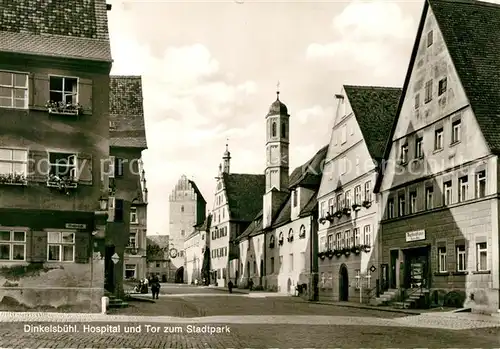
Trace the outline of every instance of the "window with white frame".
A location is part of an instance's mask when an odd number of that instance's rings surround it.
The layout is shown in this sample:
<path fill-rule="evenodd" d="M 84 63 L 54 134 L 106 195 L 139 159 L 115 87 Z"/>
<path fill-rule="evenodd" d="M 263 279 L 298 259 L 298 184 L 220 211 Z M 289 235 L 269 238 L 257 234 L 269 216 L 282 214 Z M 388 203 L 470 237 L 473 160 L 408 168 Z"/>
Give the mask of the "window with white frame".
<path fill-rule="evenodd" d="M 440 247 L 438 247 L 438 271 L 442 273 L 445 272 L 447 272 L 447 258 L 446 247 L 442 246 Z"/>
<path fill-rule="evenodd" d="M 323 235 L 320 239 L 319 251 L 321 252 L 325 252 L 327 249 L 326 241 L 326 237 L 324 236 Z"/>
<path fill-rule="evenodd" d="M 370 202 L 372 201 L 371 182 L 372 181 L 367 181 L 364 186 L 365 192 L 365 201 Z"/>
<path fill-rule="evenodd" d="M 400 153 L 400 161 L 402 164 L 406 164 L 408 161 L 408 144 L 404 144 L 401 146 Z"/>
<path fill-rule="evenodd" d="M 457 272 L 465 272 L 467 268 L 466 251 L 465 244 L 461 244 L 456 246 L 456 258 L 457 258 L 456 262 Z"/>
<path fill-rule="evenodd" d="M 137 232 L 132 232 L 131 234 L 130 232 L 128 246 L 129 248 L 133 248 L 137 247 Z"/>
<path fill-rule="evenodd" d="M 448 181 L 443 184 L 444 188 L 444 200 L 443 200 L 445 205 L 449 205 L 452 204 L 452 181 Z"/>
<path fill-rule="evenodd" d="M 355 272 L 355 288 L 358 289 L 360 288 L 361 284 L 361 274 L 359 269 L 356 269 Z"/>
<path fill-rule="evenodd" d="M 417 212 L 417 192 L 415 191 L 409 193 L 409 214 L 412 214 Z"/>
<path fill-rule="evenodd" d="M 368 246 L 371 246 L 372 244 L 372 238 L 371 225 L 365 225 L 364 228 L 364 244 Z"/>
<path fill-rule="evenodd" d="M 125 279 L 132 279 L 136 278 L 136 265 L 134 264 L 125 264 Z"/>
<path fill-rule="evenodd" d="M 333 250 L 334 248 L 334 236 L 333 234 L 329 234 L 328 237 L 328 250 Z"/>
<path fill-rule="evenodd" d="M 404 194 L 400 194 L 398 197 L 398 213 L 399 217 L 400 217 L 404 216 L 406 211 L 404 210 L 406 209 L 405 204 L 405 196 Z"/>
<path fill-rule="evenodd" d="M 341 129 L 341 144 L 342 144 L 346 143 L 347 139 L 347 126 L 348 125 L 344 124 Z"/>
<path fill-rule="evenodd" d="M 131 207 L 130 210 L 130 223 L 138 223 L 137 207 Z"/>
<path fill-rule="evenodd" d="M 476 246 L 476 257 L 477 271 L 487 271 L 488 269 L 487 256 L 487 245 L 486 241 L 481 243 L 477 243 Z"/>
<path fill-rule="evenodd" d="M 342 233 L 340 232 L 336 234 L 336 249 L 339 250 L 342 248 Z"/>
<path fill-rule="evenodd" d="M 345 193 L 345 202 L 346 208 L 350 208 L 352 204 L 351 191 L 352 190 L 347 190 Z"/>
<path fill-rule="evenodd" d="M 76 155 L 68 153 L 60 153 L 50 152 L 49 157 L 50 169 L 49 174 L 61 178 L 70 178 L 75 179 L 76 177 L 77 166 L 76 162 Z"/>
<path fill-rule="evenodd" d="M 18 149 L 4 148 L 0 148 L 0 176 L 9 176 L 14 179 L 16 176 L 20 176 L 25 179 L 27 174 L 27 161 L 28 153 L 26 150 Z"/>
<path fill-rule="evenodd" d="M 395 206 L 394 204 L 394 200 L 395 199 L 392 198 L 388 199 L 387 209 L 388 211 L 387 218 L 389 219 L 394 218 L 394 211 Z"/>
<path fill-rule="evenodd" d="M 354 192 L 354 204 L 360 205 L 362 203 L 361 192 L 361 186 L 359 185 L 355 187 Z"/>
<path fill-rule="evenodd" d="M 322 201 L 320 205 L 321 206 L 320 210 L 321 218 L 324 218 L 326 215 L 326 202 L 324 201 Z"/>
<path fill-rule="evenodd" d="M 451 143 L 453 144 L 461 141 L 461 120 L 459 119 L 457 120 L 455 120 L 452 124 L 452 138 Z"/>
<path fill-rule="evenodd" d="M 342 194 L 338 194 L 337 197 L 337 208 L 338 210 L 342 210 L 344 206 L 343 194 L 342 196 Z"/>
<path fill-rule="evenodd" d="M 332 198 L 331 197 L 328 201 L 328 212 L 331 214 L 333 214 L 335 211 L 334 199 Z"/>
<path fill-rule="evenodd" d="M 361 245 L 360 233 L 360 229 L 358 228 L 354 228 L 354 244 L 357 246 Z"/>
<path fill-rule="evenodd" d="M 24 261 L 26 257 L 26 231 L 2 230 L 0 232 L 0 260 L 20 261 Z"/>
<path fill-rule="evenodd" d="M 51 261 L 74 262 L 75 252 L 75 234 L 70 232 L 48 232 L 48 255 L 47 260 Z"/>
<path fill-rule="evenodd" d="M 346 230 L 344 234 L 345 235 L 345 239 L 346 243 L 345 244 L 345 248 L 351 248 L 352 246 L 352 235 L 350 230 Z"/>
<path fill-rule="evenodd" d="M 435 142 L 434 146 L 435 150 L 438 150 L 443 149 L 444 145 L 443 130 L 443 128 L 442 127 L 435 130 Z"/>
<path fill-rule="evenodd" d="M 433 202 L 434 198 L 433 195 L 434 189 L 433 191 L 433 186 L 429 186 L 425 188 L 425 208 L 428 210 L 433 209 Z"/>
<path fill-rule="evenodd" d="M 468 190 L 468 177 L 466 176 L 464 176 L 458 179 L 459 184 L 458 193 L 458 202 L 461 202 L 467 200 Z"/>
<path fill-rule="evenodd" d="M 78 79 L 71 77 L 49 76 L 50 101 L 55 102 L 61 102 L 65 104 L 71 104 L 73 105 L 78 103 Z"/>
<path fill-rule="evenodd" d="M 418 159 L 423 157 L 423 137 L 418 137 L 416 138 L 415 147 L 415 158 L 417 158 Z"/>
<path fill-rule="evenodd" d="M 23 73 L 0 71 L 0 108 L 12 108 L 27 109 L 28 107 L 29 94 L 28 93 L 28 74 Z"/>
<path fill-rule="evenodd" d="M 481 198 L 486 196 L 486 175 L 484 170 L 476 173 L 476 198 Z"/>

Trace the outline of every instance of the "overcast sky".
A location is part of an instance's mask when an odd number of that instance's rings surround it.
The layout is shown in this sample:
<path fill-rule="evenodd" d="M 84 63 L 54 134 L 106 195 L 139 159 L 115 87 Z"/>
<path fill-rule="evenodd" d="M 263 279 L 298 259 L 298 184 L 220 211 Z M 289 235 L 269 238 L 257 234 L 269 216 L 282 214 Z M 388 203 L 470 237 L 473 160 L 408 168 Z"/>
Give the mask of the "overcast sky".
<path fill-rule="evenodd" d="M 402 86 L 424 1 L 366 1 L 362 2 L 322 1 L 262 1 L 246 0 L 241 4 L 234 1 L 114 1 L 109 17 L 111 44 L 114 62 L 112 75 L 142 75 L 147 136 L 149 149 L 143 153 L 149 191 L 148 234 L 168 234 L 168 196 L 180 176 L 185 174 L 196 182 L 206 199 L 208 209 L 212 210 L 215 180 L 228 137 L 231 156 L 231 173 L 263 173 L 265 164 L 265 116 L 271 103 L 276 99 L 276 83 L 280 81 L 280 99 L 287 105 L 291 117 L 290 156 L 291 170 L 305 162 L 318 150 L 329 142 L 335 104 L 334 94 L 339 92 L 342 84 Z"/>

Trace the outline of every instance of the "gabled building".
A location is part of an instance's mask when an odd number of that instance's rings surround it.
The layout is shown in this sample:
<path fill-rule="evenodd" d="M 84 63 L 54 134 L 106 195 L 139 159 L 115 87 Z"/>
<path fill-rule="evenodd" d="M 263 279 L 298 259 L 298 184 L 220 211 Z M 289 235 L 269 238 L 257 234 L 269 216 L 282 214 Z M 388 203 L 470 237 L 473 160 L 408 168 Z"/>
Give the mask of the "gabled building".
<path fill-rule="evenodd" d="M 124 277 L 131 278 L 144 278 L 146 273 L 146 253 L 147 245 L 146 241 L 147 225 L 147 191 L 145 175 L 142 162 L 142 151 L 147 148 L 143 107 L 142 81 L 140 76 L 112 76 L 110 81 L 109 126 L 111 170 L 109 174 L 109 190 L 110 196 L 108 208 L 108 229 L 109 233 L 106 240 L 106 290 L 121 296 Z M 116 264 L 111 257 L 116 254 L 119 259 Z"/>
<path fill-rule="evenodd" d="M 146 237 L 148 249 L 149 251 L 146 257 L 147 265 L 147 273 L 146 277 L 157 276 L 161 282 L 174 282 L 176 269 L 171 265 L 168 248 L 169 244 L 169 235 L 151 235 Z"/>
<path fill-rule="evenodd" d="M 342 88 L 341 93 L 336 95 L 338 103 L 335 119 L 318 196 L 319 206 L 319 290 L 322 298 L 344 301 L 368 301 L 378 278 L 379 272 L 377 236 L 379 217 L 379 206 L 373 190 L 379 168 L 378 164 L 383 156 L 386 142 L 392 126 L 401 92 L 401 88 L 362 86 L 346 86 Z"/>
<path fill-rule="evenodd" d="M 321 148 L 313 158 L 293 171 L 289 177 L 289 116 L 287 107 L 280 101 L 278 92 L 277 99 L 271 106 L 266 118 L 266 162 L 265 177 L 266 192 L 262 197 L 261 211 L 255 216 L 253 221 L 239 238 L 240 274 L 239 283 L 246 285 L 251 278 L 254 284 L 284 293 L 293 294 L 297 285 L 309 284 L 310 279 L 313 244 L 311 238 L 317 231 L 317 220 L 315 216 L 317 209 L 316 194 L 321 179 L 322 165 L 328 147 Z"/>
<path fill-rule="evenodd" d="M 382 263 L 387 265 L 389 288 L 404 290 L 406 297 L 426 299 L 436 305 L 468 306 L 490 312 L 499 310 L 499 262 L 498 157 L 500 150 L 500 124 L 497 119 L 500 114 L 500 80 L 497 73 L 500 69 L 500 57 L 498 50 L 500 43 L 500 5 L 477 1 L 430 0 L 425 2 L 397 114 L 385 154 L 387 167 L 375 188 L 381 192 L 384 211 L 381 227 L 381 251 Z"/>
<path fill-rule="evenodd" d="M 209 234 L 210 228 L 211 215 L 208 215 L 203 223 L 193 227 L 193 232 L 186 238 L 184 246 L 185 256 L 185 260 L 186 282 L 189 284 L 194 284 L 196 279 L 200 285 L 203 279 L 202 273 L 205 250 L 209 247 L 207 243 L 207 235 Z"/>
<path fill-rule="evenodd" d="M 240 274 L 238 261 L 239 255 L 239 247 L 236 239 L 248 226 L 261 208 L 261 199 L 265 189 L 265 175 L 230 173 L 230 153 L 226 144 L 226 150 L 223 156 L 223 163 L 219 167 L 219 174 L 217 180 L 214 204 L 210 229 L 210 283 L 226 286 L 230 278 L 234 284 Z"/>
<path fill-rule="evenodd" d="M 190 180 L 183 174 L 169 196 L 169 255 L 172 267 L 176 268 L 175 282 L 180 283 L 185 282 L 187 275 L 185 268 L 186 257 L 185 252 L 185 243 L 186 239 L 193 231 L 193 226 L 199 226 L 204 222 L 206 214 L 206 202 L 201 192 L 194 181 Z"/>
<path fill-rule="evenodd" d="M 295 294 L 296 287 L 306 285 L 306 289 L 310 287 L 312 260 L 315 257 L 313 239 L 318 230 L 317 217 L 317 203 L 316 196 L 321 179 L 322 167 L 327 151 L 327 145 L 321 149 L 307 162 L 293 171 L 289 179 L 289 192 L 286 199 L 273 218 L 270 228 L 266 229 L 257 221 L 255 225 L 262 229 L 250 234 L 247 243 L 243 240 L 240 248 L 243 252 L 247 248 L 246 259 L 247 268 L 252 257 L 260 262 L 260 268 L 251 270 L 245 274 L 251 277 L 262 276 L 265 282 L 261 282 L 261 278 L 253 280 L 255 285 L 260 284 L 267 288 L 285 294 Z M 253 265 L 257 266 L 254 260 Z"/>
<path fill-rule="evenodd" d="M 104 264 L 98 255 L 93 260 L 94 243 L 101 247 L 105 234 L 106 220 L 107 176 L 100 173 L 101 165 L 109 159 L 109 144 L 108 106 L 109 102 L 109 75 L 112 63 L 107 21 L 107 6 L 104 0 L 60 2 L 36 2 L 29 0 L 4 2 L 0 8 L 0 114 L 2 122 L 2 131 L 0 136 L 0 257 L 1 309 L 6 310 L 46 310 L 64 307 L 66 311 L 100 312 L 104 281 Z"/>

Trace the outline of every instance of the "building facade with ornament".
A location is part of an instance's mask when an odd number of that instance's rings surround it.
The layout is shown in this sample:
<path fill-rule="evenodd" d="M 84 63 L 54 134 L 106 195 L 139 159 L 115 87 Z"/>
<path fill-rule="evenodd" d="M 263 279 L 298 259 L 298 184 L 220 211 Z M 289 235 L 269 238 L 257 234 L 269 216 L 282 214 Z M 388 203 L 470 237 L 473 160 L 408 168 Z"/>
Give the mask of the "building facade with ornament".
<path fill-rule="evenodd" d="M 2 304 L 2 310 L 56 311 L 59 306 L 74 312 L 98 312 L 104 289 L 104 261 L 97 256 L 104 254 L 103 248 L 106 230 L 107 176 L 100 172 L 101 164 L 107 163 L 110 150 L 108 116 L 109 92 L 109 75 L 112 62 L 107 21 L 107 6 L 104 0 L 91 1 L 77 0 L 71 2 L 72 12 L 68 12 L 68 4 L 61 2 L 41 4 L 34 9 L 32 0 L 3 3 L 0 12 L 2 23 L 0 30 L 0 108 L 2 127 L 0 138 L 0 264 L 2 271 L 0 278 L 0 298 L 10 302 Z M 54 13 L 64 13 L 67 15 L 54 17 Z M 79 13 L 87 13 L 84 21 Z M 30 20 L 26 20 L 28 8 Z"/>
<path fill-rule="evenodd" d="M 185 243 L 186 239 L 193 231 L 194 227 L 200 225 L 205 221 L 206 213 L 206 201 L 195 182 L 182 175 L 173 189 L 169 197 L 169 243 L 168 252 L 171 267 L 175 268 L 176 272 L 174 280 L 177 284 L 186 282 L 187 274 L 185 267 L 186 258 L 185 251 Z"/>
<path fill-rule="evenodd" d="M 317 232 L 317 207 L 316 194 L 321 179 L 322 165 L 327 150 L 326 146 L 317 152 L 312 158 L 289 174 L 290 115 L 285 104 L 279 101 L 279 91 L 276 101 L 272 104 L 266 117 L 266 145 L 265 192 L 261 199 L 260 211 L 239 239 L 239 268 L 241 272 L 239 283 L 248 284 L 249 280 L 262 288 L 290 295 L 299 290 L 305 292 L 309 286 L 312 268 L 315 262 L 313 239 Z"/>
<path fill-rule="evenodd" d="M 318 195 L 319 209 L 319 244 L 318 248 L 319 266 L 319 298 L 341 301 L 365 302 L 376 296 L 376 281 L 382 273 L 387 273 L 386 266 L 379 266 L 378 236 L 380 213 L 378 200 L 373 191 L 378 172 L 378 163 L 382 157 L 388 135 L 392 126 L 401 92 L 399 88 L 363 86 L 343 86 L 342 91 L 335 96 L 338 101 L 334 124 Z"/>
<path fill-rule="evenodd" d="M 210 283 L 225 287 L 230 280 L 237 284 L 241 272 L 239 268 L 239 248 L 237 239 L 253 220 L 261 208 L 261 200 L 265 187 L 265 176 L 256 174 L 239 174 L 230 172 L 230 162 L 231 156 L 227 144 L 223 157 L 223 161 L 219 168 L 219 173 L 216 179 L 216 188 L 209 235 L 210 239 L 209 247 L 210 259 Z"/>

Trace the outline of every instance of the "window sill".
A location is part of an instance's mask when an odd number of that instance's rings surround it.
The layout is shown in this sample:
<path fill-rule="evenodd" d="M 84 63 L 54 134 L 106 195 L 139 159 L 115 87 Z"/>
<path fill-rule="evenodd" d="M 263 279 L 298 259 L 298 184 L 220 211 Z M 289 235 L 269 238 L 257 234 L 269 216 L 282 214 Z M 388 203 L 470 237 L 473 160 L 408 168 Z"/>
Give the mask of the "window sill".
<path fill-rule="evenodd" d="M 485 271 L 474 271 L 471 273 L 475 275 L 486 274 L 491 274 L 491 271 L 489 270 Z"/>
<path fill-rule="evenodd" d="M 449 276 L 450 274 L 450 272 L 436 272 L 435 271 L 434 276 Z"/>
<path fill-rule="evenodd" d="M 425 99 L 424 104 L 427 104 L 431 102 L 433 100 L 431 99 L 427 100 L 426 101 Z"/>
<path fill-rule="evenodd" d="M 462 142 L 460 141 L 455 141 L 451 143 L 450 142 L 450 147 L 453 147 L 459 144 L 460 143 Z"/>
<path fill-rule="evenodd" d="M 435 149 L 433 152 L 433 154 L 436 154 L 441 152 L 445 149 L 443 148 L 437 148 L 439 149 Z"/>
<path fill-rule="evenodd" d="M 470 273 L 467 271 L 458 271 L 451 273 L 456 276 L 459 275 L 467 275 Z"/>

